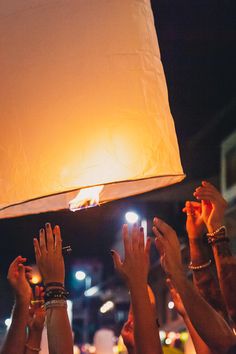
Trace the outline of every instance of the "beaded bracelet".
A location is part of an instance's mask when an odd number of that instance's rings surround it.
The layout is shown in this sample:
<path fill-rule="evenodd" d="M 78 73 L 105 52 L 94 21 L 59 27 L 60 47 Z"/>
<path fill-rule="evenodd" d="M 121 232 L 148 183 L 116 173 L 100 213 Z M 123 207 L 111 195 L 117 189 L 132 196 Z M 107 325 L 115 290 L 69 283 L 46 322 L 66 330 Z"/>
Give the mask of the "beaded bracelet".
<path fill-rule="evenodd" d="M 210 266 L 212 262 L 211 259 L 209 261 L 203 264 L 195 266 L 192 264 L 192 261 L 190 262 L 188 268 L 191 270 L 196 271 L 204 269 Z"/>
<path fill-rule="evenodd" d="M 227 231 L 226 226 L 223 225 L 221 226 L 214 231 L 210 233 L 205 234 L 208 236 L 206 237 L 216 237 L 222 235 L 226 236 L 227 235 Z"/>
<path fill-rule="evenodd" d="M 44 306 L 46 310 L 52 308 L 58 307 L 67 308 L 67 304 L 66 300 L 59 299 L 61 300 L 51 300 L 46 302 Z"/>

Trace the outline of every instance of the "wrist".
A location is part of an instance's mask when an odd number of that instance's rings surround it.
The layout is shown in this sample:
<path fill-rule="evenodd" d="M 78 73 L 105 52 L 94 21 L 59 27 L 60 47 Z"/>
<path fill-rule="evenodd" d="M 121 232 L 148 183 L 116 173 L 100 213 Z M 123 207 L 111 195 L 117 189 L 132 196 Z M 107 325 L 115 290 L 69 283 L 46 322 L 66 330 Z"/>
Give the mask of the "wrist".
<path fill-rule="evenodd" d="M 218 229 L 219 228 L 223 225 L 223 221 L 221 222 L 216 222 L 209 224 L 207 228 L 208 228 L 208 232 L 211 233 Z"/>
<path fill-rule="evenodd" d="M 24 296 L 17 294 L 15 296 L 15 303 L 18 308 L 18 306 L 23 307 L 29 307 L 31 298 L 27 296 Z"/>
<path fill-rule="evenodd" d="M 44 327 L 40 328 L 41 329 L 37 328 L 32 328 L 30 329 L 28 338 L 27 343 L 28 344 L 32 346 L 40 346 L 41 341 L 42 337 L 42 332 Z"/>

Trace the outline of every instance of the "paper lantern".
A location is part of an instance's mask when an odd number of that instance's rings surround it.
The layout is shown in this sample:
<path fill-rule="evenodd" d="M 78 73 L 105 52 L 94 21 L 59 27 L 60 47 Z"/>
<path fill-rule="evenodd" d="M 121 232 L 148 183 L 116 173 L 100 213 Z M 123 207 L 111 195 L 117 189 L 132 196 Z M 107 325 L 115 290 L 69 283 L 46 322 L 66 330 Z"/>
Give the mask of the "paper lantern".
<path fill-rule="evenodd" d="M 1 74 L 0 103 L 1 126 L 0 137 L 0 211 L 0 218 L 67 208 L 81 188 L 100 186 L 99 197 L 101 203 L 145 192 L 181 181 L 184 177 L 181 165 L 174 124 L 169 107 L 167 89 L 149 0 L 37 0 L 27 1 L 9 0 L 1 4 L 0 13 L 1 52 L 0 61 Z M 77 207 L 71 204 L 72 209 Z"/>

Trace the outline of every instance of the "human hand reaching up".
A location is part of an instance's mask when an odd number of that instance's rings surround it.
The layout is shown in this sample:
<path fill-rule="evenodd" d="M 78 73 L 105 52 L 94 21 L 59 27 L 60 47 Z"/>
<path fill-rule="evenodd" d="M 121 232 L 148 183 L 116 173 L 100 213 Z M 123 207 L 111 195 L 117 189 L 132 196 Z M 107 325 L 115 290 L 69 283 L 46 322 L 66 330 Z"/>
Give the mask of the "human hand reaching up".
<path fill-rule="evenodd" d="M 186 201 L 185 206 L 182 211 L 185 212 L 187 217 L 186 220 L 186 230 L 188 234 L 189 239 L 192 240 L 201 238 L 206 231 L 206 226 L 204 222 L 204 210 L 205 212 L 204 200 L 200 203 L 192 201 Z"/>
<path fill-rule="evenodd" d="M 26 258 L 21 257 L 23 256 L 18 256 L 10 265 L 8 272 L 7 278 L 15 294 L 17 303 L 18 302 L 29 303 L 31 298 L 31 293 L 32 295 L 31 288 L 29 282 L 31 278 L 31 274 L 32 268 L 28 266 L 25 266 L 24 263 L 26 262 Z"/>
<path fill-rule="evenodd" d="M 210 233 L 214 231 L 218 228 L 223 225 L 224 214 L 227 207 L 227 203 L 223 197 L 217 189 L 209 182 L 203 181 L 201 186 L 198 187 L 193 194 L 199 200 L 203 200 L 205 208 L 204 211 L 203 218 L 208 230 Z"/>
<path fill-rule="evenodd" d="M 178 272 L 182 272 L 182 265 L 180 245 L 176 232 L 167 224 L 159 218 L 155 217 L 153 221 L 154 225 L 153 227 L 153 231 L 156 237 L 155 242 L 157 248 L 160 254 L 161 265 L 164 270 L 169 277 L 173 276 Z"/>
<path fill-rule="evenodd" d="M 62 254 L 62 243 L 60 229 L 58 225 L 55 226 L 53 230 L 52 229 L 50 223 L 46 223 L 46 233 L 44 229 L 40 229 L 39 236 L 39 242 L 37 238 L 34 238 L 34 245 L 36 260 L 37 265 L 42 276 L 45 285 L 49 283 L 55 282 L 59 283 L 64 284 L 65 272 L 64 260 Z"/>
<path fill-rule="evenodd" d="M 149 253 L 151 241 L 148 237 L 146 244 L 146 246 L 144 242 L 144 235 L 143 228 L 138 228 L 135 224 L 132 228 L 131 233 L 129 236 L 128 224 L 123 225 L 122 234 L 125 253 L 125 257 L 122 263 L 120 256 L 116 251 L 112 250 L 112 255 L 115 268 L 125 281 L 129 287 L 140 282 L 146 284 L 148 275 L 149 267 Z"/>
<path fill-rule="evenodd" d="M 181 298 L 178 292 L 174 286 L 173 281 L 172 283 L 171 279 L 167 278 L 166 281 L 166 283 L 169 289 L 171 296 L 172 299 L 174 303 L 176 311 L 184 318 L 186 318 L 187 314 Z"/>
<path fill-rule="evenodd" d="M 46 313 L 43 305 L 44 303 L 44 289 L 43 287 L 35 286 L 33 299 L 31 300 L 31 304 L 29 310 L 29 315 L 28 326 L 31 332 L 32 331 L 36 331 L 42 332 L 44 326 Z"/>
<path fill-rule="evenodd" d="M 129 352 L 135 351 L 134 331 L 134 323 L 133 318 L 129 317 L 127 321 L 124 324 L 121 331 L 121 335 L 124 343 Z"/>

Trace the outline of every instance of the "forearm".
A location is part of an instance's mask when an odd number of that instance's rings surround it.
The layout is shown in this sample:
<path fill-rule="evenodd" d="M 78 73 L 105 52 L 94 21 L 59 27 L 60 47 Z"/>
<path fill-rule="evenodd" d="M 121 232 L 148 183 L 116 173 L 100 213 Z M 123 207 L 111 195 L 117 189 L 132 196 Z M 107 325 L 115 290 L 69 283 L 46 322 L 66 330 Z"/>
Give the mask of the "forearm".
<path fill-rule="evenodd" d="M 236 259 L 232 255 L 229 246 L 229 242 L 225 241 L 220 241 L 222 242 L 212 244 L 212 247 L 216 265 L 220 286 L 226 305 L 228 312 L 230 316 L 236 325 L 236 306 L 235 302 L 236 286 Z"/>
<path fill-rule="evenodd" d="M 236 338 L 232 332 L 230 328 L 221 316 L 208 304 L 194 288 L 190 282 L 186 278 L 183 272 L 178 272 L 173 275 L 173 280 L 176 287 L 181 297 L 187 313 L 192 324 L 204 342 L 208 343 L 209 347 L 213 350 L 217 350 L 221 353 L 225 353 L 236 342 Z M 209 318 L 210 319 L 210 326 L 209 323 Z"/>
<path fill-rule="evenodd" d="M 37 348 L 39 352 L 40 350 L 40 348 L 42 336 L 42 330 L 34 330 L 30 331 L 27 342 L 25 348 L 25 354 L 35 354 L 36 352 L 36 350 Z"/>
<path fill-rule="evenodd" d="M 186 316 L 183 318 L 190 335 L 195 348 L 196 354 L 217 354 L 217 352 L 211 350 L 208 346 L 202 339 L 197 332 L 193 326 L 188 316 Z"/>
<path fill-rule="evenodd" d="M 134 333 L 136 350 L 136 354 L 161 354 L 162 352 L 160 340 L 157 327 L 155 315 L 152 308 L 149 298 L 148 291 L 146 283 L 138 284 L 137 282 L 130 285 L 131 300 L 132 302 L 134 321 Z"/>
<path fill-rule="evenodd" d="M 207 246 L 202 238 L 196 239 L 189 239 L 191 263 L 194 266 L 205 266 L 201 269 L 193 270 L 193 278 L 194 284 L 196 288 L 203 297 L 215 310 L 219 312 L 227 319 L 227 314 L 222 296 L 220 289 L 219 283 L 216 275 L 215 269 L 213 264 L 209 264 L 210 259 L 208 251 Z"/>
<path fill-rule="evenodd" d="M 69 321 L 66 308 L 62 307 L 53 307 L 48 309 L 46 315 L 47 321 L 46 320 L 47 325 L 47 331 L 49 351 L 50 354 L 73 354 L 73 347 L 72 332 Z"/>
<path fill-rule="evenodd" d="M 1 351 L 1 354 L 15 354 L 16 352 L 16 347 L 17 349 L 17 354 L 24 354 L 26 337 L 26 329 L 28 318 L 28 311 L 29 305 L 28 301 L 26 301 L 16 300 L 16 302 L 13 311 L 12 318 L 12 322 L 7 334 L 4 344 Z"/>

